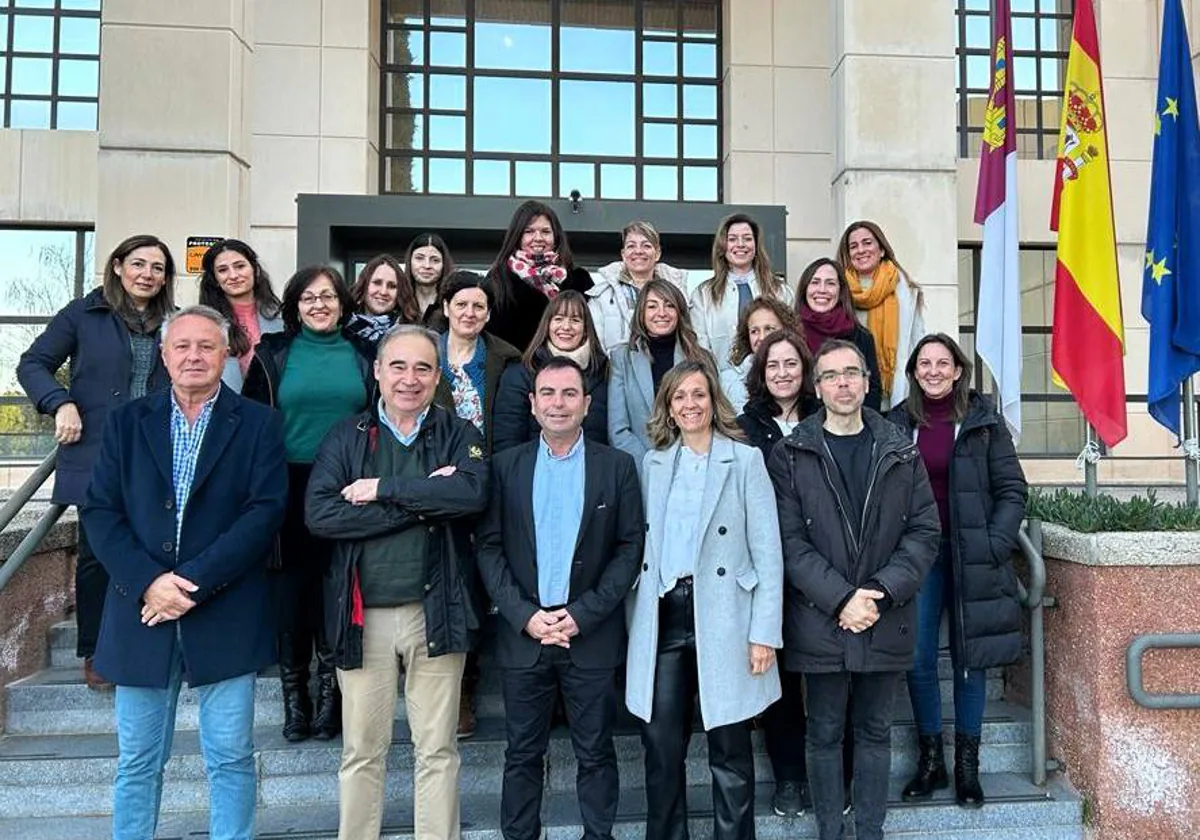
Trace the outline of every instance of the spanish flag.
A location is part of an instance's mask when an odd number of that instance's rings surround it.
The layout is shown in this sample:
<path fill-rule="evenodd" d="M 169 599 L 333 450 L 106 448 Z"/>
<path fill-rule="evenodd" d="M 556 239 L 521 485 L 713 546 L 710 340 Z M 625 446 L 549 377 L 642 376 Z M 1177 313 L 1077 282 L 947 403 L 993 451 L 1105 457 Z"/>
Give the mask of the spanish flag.
<path fill-rule="evenodd" d="M 1104 442 L 1112 447 L 1127 435 L 1123 363 L 1124 341 L 1107 143 L 1106 120 L 1098 43 L 1092 0 L 1077 0 L 1065 82 L 1051 228 L 1058 232 L 1055 295 L 1051 350 L 1052 372 L 1055 383 L 1071 391 L 1084 416 Z"/>

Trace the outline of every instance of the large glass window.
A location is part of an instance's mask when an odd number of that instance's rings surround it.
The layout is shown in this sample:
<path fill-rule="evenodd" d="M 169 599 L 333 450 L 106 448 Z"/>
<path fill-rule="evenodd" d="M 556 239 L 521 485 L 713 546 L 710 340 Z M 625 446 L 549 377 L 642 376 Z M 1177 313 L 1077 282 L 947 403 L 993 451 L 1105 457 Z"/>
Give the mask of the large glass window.
<path fill-rule="evenodd" d="M 1057 153 L 1061 100 L 1071 34 L 1074 0 L 1012 0 L 1012 37 L 1010 70 L 1016 101 L 1017 148 L 1019 157 L 1053 159 Z M 991 82 L 991 0 L 957 0 L 957 19 L 956 78 L 958 97 L 958 149 L 960 157 L 977 157 L 980 153 L 983 129 Z"/>
<path fill-rule="evenodd" d="M 40 459 L 53 448 L 53 419 L 36 413 L 17 381 L 16 368 L 19 357 L 42 331 L 55 313 L 89 288 L 93 261 L 93 235 L 92 231 L 65 229 L 0 228 L 0 459 Z M 66 367 L 58 375 L 66 382 Z"/>
<path fill-rule="evenodd" d="M 96 130 L 98 122 L 100 27 L 100 0 L 0 0 L 0 114 L 3 128 Z"/>
<path fill-rule="evenodd" d="M 585 199 L 720 201 L 720 7 L 716 0 L 383 0 L 382 149 L 381 192 L 566 197 L 576 189 Z"/>

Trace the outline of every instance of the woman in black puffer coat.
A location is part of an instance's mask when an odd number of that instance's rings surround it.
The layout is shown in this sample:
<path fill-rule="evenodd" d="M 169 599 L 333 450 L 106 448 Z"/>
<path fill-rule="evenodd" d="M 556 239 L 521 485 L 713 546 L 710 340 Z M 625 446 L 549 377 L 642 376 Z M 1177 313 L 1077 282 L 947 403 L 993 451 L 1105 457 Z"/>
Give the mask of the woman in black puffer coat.
<path fill-rule="evenodd" d="M 921 338 L 906 364 L 910 395 L 888 417 L 915 440 L 929 475 L 943 528 L 940 555 L 918 594 L 917 644 L 914 668 L 908 673 L 908 686 L 918 730 L 920 752 L 916 775 L 903 790 L 904 800 L 927 800 L 934 790 L 949 786 L 943 755 L 941 703 L 937 670 L 939 631 L 943 609 L 950 614 L 951 655 L 954 671 L 956 799 L 962 807 L 981 807 L 985 799 L 978 778 L 978 754 L 985 702 L 986 668 L 1008 664 L 1021 657 L 1021 613 L 1012 556 L 1025 512 L 1027 486 L 1010 433 L 990 401 L 970 388 L 972 365 L 954 339 L 939 333 Z"/>

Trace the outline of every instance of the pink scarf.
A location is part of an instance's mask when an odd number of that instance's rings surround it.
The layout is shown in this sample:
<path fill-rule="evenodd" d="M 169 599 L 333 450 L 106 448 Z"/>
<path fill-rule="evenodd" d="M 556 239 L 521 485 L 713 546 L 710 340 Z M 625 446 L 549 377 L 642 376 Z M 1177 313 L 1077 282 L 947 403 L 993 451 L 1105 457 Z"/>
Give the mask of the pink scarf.
<path fill-rule="evenodd" d="M 538 255 L 532 255 L 518 249 L 507 261 L 507 269 L 552 301 L 557 296 L 567 275 L 566 270 L 559 265 L 559 256 L 554 252 L 548 251 Z"/>

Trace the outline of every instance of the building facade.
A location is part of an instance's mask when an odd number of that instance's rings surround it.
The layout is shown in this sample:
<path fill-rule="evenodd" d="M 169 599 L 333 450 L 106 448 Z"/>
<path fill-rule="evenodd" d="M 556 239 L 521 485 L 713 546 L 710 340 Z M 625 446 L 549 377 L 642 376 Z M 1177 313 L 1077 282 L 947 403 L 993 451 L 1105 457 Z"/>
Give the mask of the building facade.
<path fill-rule="evenodd" d="M 279 287 L 297 265 L 300 194 L 460 196 L 463 203 L 531 196 L 568 203 L 572 189 L 586 202 L 639 202 L 643 217 L 713 202 L 786 208 L 785 245 L 777 251 L 793 283 L 810 259 L 830 254 L 846 223 L 864 217 L 881 223 L 905 268 L 925 289 L 927 327 L 956 334 L 972 349 L 981 228 L 973 223 L 977 161 L 989 75 L 989 0 L 209 0 L 0 0 L 0 395 L 0 455 L 32 457 L 47 445 L 19 396 L 13 372 L 16 356 L 53 311 L 90 286 L 104 254 L 131 232 L 154 232 L 169 242 L 181 263 L 187 236 L 235 235 L 253 244 Z M 1048 382 L 1054 255 L 1049 215 L 1072 0 L 1014 0 L 1013 69 L 1018 98 L 1024 332 L 1024 458 L 1033 479 L 1074 481 L 1084 426 L 1071 399 Z M 1097 0 L 1126 332 L 1130 435 L 1101 465 L 1101 480 L 1180 480 L 1182 469 L 1171 438 L 1145 414 L 1147 330 L 1139 314 L 1161 10 L 1156 0 Z M 178 297 L 195 299 L 196 277 L 180 275 Z M 1200 21 L 1200 1 L 1185 2 L 1192 32 Z M 611 258 L 616 260 L 621 219 L 612 223 Z"/>

